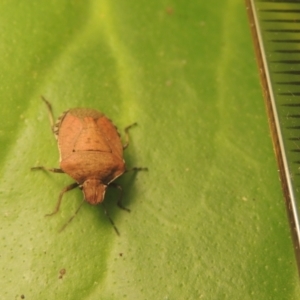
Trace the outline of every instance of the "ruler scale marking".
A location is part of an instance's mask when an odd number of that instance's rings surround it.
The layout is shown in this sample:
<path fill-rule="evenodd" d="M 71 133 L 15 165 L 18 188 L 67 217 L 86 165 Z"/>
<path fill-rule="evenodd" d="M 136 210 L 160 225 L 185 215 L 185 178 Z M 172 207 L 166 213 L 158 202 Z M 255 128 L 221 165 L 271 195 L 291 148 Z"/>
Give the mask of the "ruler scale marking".
<path fill-rule="evenodd" d="M 260 74 L 273 142 L 275 152 L 279 169 L 282 186 L 293 239 L 299 274 L 300 274 L 300 223 L 299 218 L 300 196 L 300 170 L 299 166 L 300 160 L 300 112 L 298 113 L 300 106 L 300 80 L 300 70 L 299 66 L 300 60 L 300 40 L 298 35 L 300 31 L 300 21 L 299 17 L 300 7 L 300 1 L 264 1 L 246 0 L 246 4 L 259 68 Z"/>

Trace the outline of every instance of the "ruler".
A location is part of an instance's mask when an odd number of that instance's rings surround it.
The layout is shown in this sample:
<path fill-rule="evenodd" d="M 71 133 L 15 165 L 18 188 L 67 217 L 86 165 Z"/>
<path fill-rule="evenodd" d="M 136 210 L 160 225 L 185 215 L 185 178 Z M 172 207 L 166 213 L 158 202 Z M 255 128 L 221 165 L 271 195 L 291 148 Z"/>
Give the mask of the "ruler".
<path fill-rule="evenodd" d="M 280 177 L 287 209 L 293 239 L 299 274 L 300 274 L 300 221 L 299 217 L 300 205 L 300 0 L 286 0 L 282 1 L 276 0 L 246 0 L 246 4 L 256 53 L 264 96 L 272 135 L 273 143 L 280 173 Z"/>

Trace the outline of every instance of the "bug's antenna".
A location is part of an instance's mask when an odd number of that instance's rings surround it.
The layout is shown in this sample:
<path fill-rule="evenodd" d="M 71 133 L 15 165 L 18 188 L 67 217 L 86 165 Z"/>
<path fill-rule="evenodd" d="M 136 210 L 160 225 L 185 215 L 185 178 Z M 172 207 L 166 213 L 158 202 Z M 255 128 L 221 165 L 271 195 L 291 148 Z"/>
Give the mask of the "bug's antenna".
<path fill-rule="evenodd" d="M 102 204 L 104 211 L 105 214 L 108 218 L 110 222 L 114 228 L 115 232 L 116 230 L 117 235 L 121 236 L 120 235 L 120 234 L 116 226 L 111 218 L 108 213 L 103 203 Z"/>
<path fill-rule="evenodd" d="M 80 209 L 85 201 L 84 199 L 77 209 L 73 215 L 63 226 L 59 231 L 60 232 L 62 232 L 67 226 L 74 218 L 77 214 Z"/>

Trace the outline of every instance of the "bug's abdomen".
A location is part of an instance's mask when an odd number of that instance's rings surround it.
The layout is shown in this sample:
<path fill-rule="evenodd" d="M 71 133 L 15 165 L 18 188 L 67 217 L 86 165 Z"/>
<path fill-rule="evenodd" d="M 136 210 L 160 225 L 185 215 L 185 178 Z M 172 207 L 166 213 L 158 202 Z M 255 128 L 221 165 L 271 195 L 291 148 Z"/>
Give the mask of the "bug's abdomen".
<path fill-rule="evenodd" d="M 124 173 L 125 167 L 123 156 L 123 147 L 118 133 L 115 127 L 110 120 L 101 113 L 90 109 L 84 109 L 84 111 L 77 109 L 71 109 L 63 117 L 58 129 L 58 145 L 60 153 L 60 167 L 70 176 L 80 183 L 89 178 L 96 178 L 105 183 L 109 183 L 117 177 Z"/>
<path fill-rule="evenodd" d="M 115 127 L 105 115 L 99 113 L 99 117 L 97 118 L 93 115 L 88 115 L 80 118 L 76 115 L 73 115 L 73 110 L 69 110 L 64 117 L 61 124 L 59 124 L 58 145 L 62 161 L 73 153 L 77 151 L 88 151 L 111 152 L 116 156 L 122 158 L 123 156 L 123 147 L 118 133 Z M 77 112 L 76 108 L 74 112 Z"/>
<path fill-rule="evenodd" d="M 79 151 L 72 154 L 72 155 L 67 158 L 61 161 L 60 166 L 62 170 L 73 178 L 79 183 L 81 183 L 89 178 L 95 178 L 104 183 L 107 184 L 124 173 L 125 169 L 125 164 L 123 160 L 116 157 L 111 153 L 103 152 Z"/>

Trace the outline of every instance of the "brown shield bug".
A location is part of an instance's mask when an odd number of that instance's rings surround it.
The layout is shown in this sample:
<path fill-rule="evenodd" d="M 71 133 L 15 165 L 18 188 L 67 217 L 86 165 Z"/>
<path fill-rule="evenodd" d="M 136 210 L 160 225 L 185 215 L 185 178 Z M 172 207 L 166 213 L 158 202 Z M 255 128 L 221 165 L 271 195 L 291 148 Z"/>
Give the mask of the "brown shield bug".
<path fill-rule="evenodd" d="M 122 187 L 112 182 L 124 173 L 130 171 L 134 171 L 147 170 L 147 168 L 133 168 L 129 170 L 126 169 L 123 157 L 123 151 L 129 144 L 129 137 L 128 130 L 137 123 L 135 123 L 125 128 L 126 143 L 122 145 L 119 133 L 111 121 L 102 113 L 96 110 L 87 108 L 74 108 L 64 112 L 55 124 L 51 105 L 47 100 L 42 97 L 48 108 L 51 126 L 57 141 L 60 154 L 60 168 L 47 168 L 40 166 L 31 168 L 34 170 L 45 170 L 57 173 L 66 173 L 76 181 L 61 190 L 55 209 L 49 216 L 56 214 L 59 210 L 64 193 L 78 187 L 83 190 L 84 200 L 94 206 L 103 202 L 106 190 L 108 186 L 113 186 L 119 189 L 120 195 L 118 202 L 118 206 L 127 211 L 131 211 L 122 205 Z M 75 216 L 84 202 L 83 201 L 74 214 L 62 228 L 62 231 Z M 104 210 L 115 230 L 119 234 L 118 230 L 104 207 Z"/>

